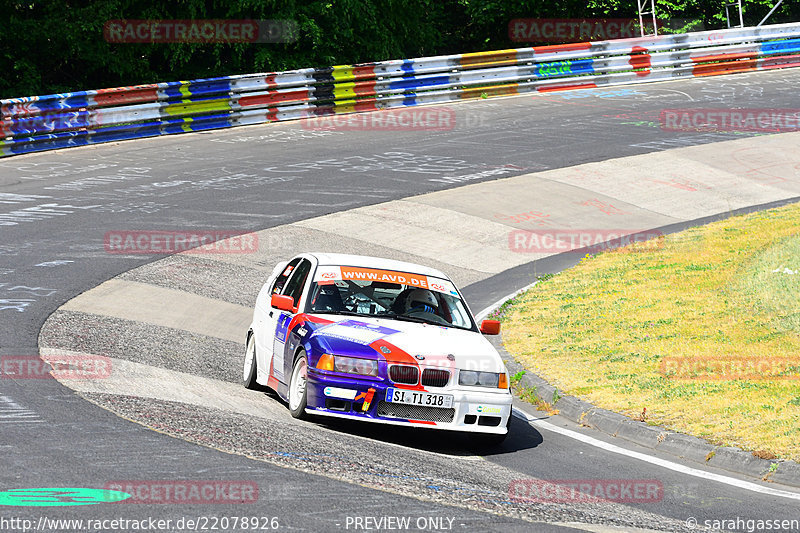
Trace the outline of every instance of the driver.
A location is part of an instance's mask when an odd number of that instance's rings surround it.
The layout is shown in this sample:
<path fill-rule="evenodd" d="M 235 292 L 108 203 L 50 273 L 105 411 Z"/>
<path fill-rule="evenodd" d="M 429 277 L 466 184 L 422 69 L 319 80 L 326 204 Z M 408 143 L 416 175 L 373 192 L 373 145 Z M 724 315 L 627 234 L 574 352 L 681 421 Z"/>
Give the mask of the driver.
<path fill-rule="evenodd" d="M 435 314 L 438 307 L 438 301 L 432 292 L 426 289 L 414 289 L 409 295 L 406 300 L 406 313 L 422 312 L 426 312 Z"/>

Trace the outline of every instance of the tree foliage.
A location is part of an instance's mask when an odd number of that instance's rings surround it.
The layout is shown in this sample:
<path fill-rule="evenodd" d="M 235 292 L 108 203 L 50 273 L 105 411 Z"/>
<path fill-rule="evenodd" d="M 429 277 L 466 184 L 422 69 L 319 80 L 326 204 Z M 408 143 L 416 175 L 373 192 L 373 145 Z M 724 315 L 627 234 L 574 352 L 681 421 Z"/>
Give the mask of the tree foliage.
<path fill-rule="evenodd" d="M 176 80 L 414 57 L 522 46 L 508 40 L 508 22 L 515 18 L 635 17 L 637 12 L 633 0 L 407 0 L 177 0 L 0 0 L 0 98 Z M 102 33 L 105 22 L 116 19 L 286 19 L 298 23 L 298 40 L 290 43 L 167 43 L 123 44 L 106 42 Z M 725 27 L 724 0 L 657 0 L 659 18 L 694 21 L 708 29 Z M 775 0 L 744 0 L 746 25 L 754 25 L 766 14 Z M 769 22 L 800 20 L 799 3 L 789 0 Z"/>

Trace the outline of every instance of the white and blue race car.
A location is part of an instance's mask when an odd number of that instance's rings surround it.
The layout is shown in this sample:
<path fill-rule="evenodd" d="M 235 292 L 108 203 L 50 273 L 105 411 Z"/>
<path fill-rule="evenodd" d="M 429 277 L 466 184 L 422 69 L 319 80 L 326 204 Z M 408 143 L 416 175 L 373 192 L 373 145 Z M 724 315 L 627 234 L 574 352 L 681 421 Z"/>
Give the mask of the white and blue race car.
<path fill-rule="evenodd" d="M 444 273 L 423 266 L 386 259 L 341 254 L 307 253 L 277 265 L 257 297 L 253 319 L 247 335 L 243 378 L 246 388 L 271 387 L 286 401 L 293 416 L 320 415 L 407 426 L 417 426 L 474 433 L 479 440 L 491 444 L 502 442 L 507 433 L 512 401 L 507 370 L 499 354 L 482 334 L 499 334 L 500 323 L 485 319 L 479 328 L 458 289 Z"/>

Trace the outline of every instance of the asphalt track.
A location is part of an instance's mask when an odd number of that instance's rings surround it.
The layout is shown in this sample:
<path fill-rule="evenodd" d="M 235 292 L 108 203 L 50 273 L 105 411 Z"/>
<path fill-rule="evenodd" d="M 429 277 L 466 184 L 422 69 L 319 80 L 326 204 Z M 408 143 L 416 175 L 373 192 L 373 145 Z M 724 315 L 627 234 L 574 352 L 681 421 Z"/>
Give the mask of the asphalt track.
<path fill-rule="evenodd" d="M 659 110 L 672 107 L 796 108 L 797 72 L 787 71 L 623 88 L 473 102 L 453 106 L 456 127 L 446 132 L 322 132 L 305 129 L 301 123 L 277 124 L 24 156 L 0 161 L 1 222 L 0 262 L 0 355 L 38 354 L 39 331 L 50 314 L 73 297 L 117 275 L 152 261 L 153 257 L 117 256 L 103 252 L 103 233 L 110 229 L 161 229 L 214 228 L 253 230 L 278 226 L 358 207 L 483 181 L 631 155 L 742 138 L 741 134 L 669 133 L 657 127 Z M 0 477 L 1 488 L 103 486 L 111 480 L 244 479 L 259 483 L 259 503 L 250 505 L 109 505 L 38 510 L 4 509 L 1 516 L 114 517 L 277 516 L 284 530 L 346 531 L 348 516 L 433 516 L 454 518 L 453 528 L 468 531 L 513 531 L 556 530 L 599 523 L 673 531 L 687 518 L 800 518 L 796 502 L 706 482 L 600 449 L 514 419 L 512 436 L 500 451 L 478 459 L 465 443 L 431 443 L 429 434 L 394 435 L 382 430 L 339 424 L 294 424 L 274 399 L 265 398 L 265 409 L 275 419 L 259 437 L 271 445 L 261 448 L 246 417 L 162 401 L 95 396 L 91 399 L 124 415 L 146 412 L 164 424 L 159 435 L 89 403 L 53 380 L 0 380 L 3 465 Z M 668 490 L 662 502 L 617 506 L 547 504 L 516 506 L 507 503 L 508 481 L 533 477 L 540 479 L 659 479 Z M 520 285 L 502 286 L 503 275 L 466 289 L 474 310 Z M 198 442 L 209 425 L 223 429 L 230 454 L 169 437 L 174 434 Z M 122 322 L 106 342 L 119 347 L 126 325 Z M 164 350 L 188 341 L 168 336 L 162 342 Z M 258 288 L 248 279 L 241 289 L 244 300 Z M 432 480 L 445 481 L 437 497 L 430 497 Z M 585 428 L 571 429 L 607 439 Z M 94 328 L 83 335 L 104 337 Z M 572 427 L 556 417 L 551 423 Z"/>

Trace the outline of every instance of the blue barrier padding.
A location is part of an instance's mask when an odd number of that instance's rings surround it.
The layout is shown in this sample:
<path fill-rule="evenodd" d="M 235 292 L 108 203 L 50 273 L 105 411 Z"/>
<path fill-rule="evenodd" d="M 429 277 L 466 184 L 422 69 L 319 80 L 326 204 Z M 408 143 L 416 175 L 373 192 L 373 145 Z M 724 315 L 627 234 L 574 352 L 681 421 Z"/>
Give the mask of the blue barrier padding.
<path fill-rule="evenodd" d="M 397 81 L 393 81 L 389 83 L 389 88 L 393 89 L 406 88 L 412 88 L 410 89 L 440 85 L 447 85 L 451 83 L 451 78 L 448 74 L 444 76 L 434 76 L 422 78 L 417 77 L 403 78 Z"/>
<path fill-rule="evenodd" d="M 45 133 L 52 132 L 56 130 L 67 130 L 85 128 L 90 125 L 90 113 L 86 111 L 57 114 L 46 114 L 23 118 L 12 121 L 9 129 L 15 137 L 22 135 L 34 135 L 38 133 Z"/>
<path fill-rule="evenodd" d="M 787 53 L 792 53 L 800 51 L 800 39 L 791 39 L 789 40 L 763 43 L 761 46 L 761 54 L 768 55 Z"/>
<path fill-rule="evenodd" d="M 155 136 L 160 135 L 161 121 L 151 121 L 147 123 L 118 126 L 105 127 L 100 129 L 90 130 L 89 135 L 92 143 L 108 142 L 112 141 L 133 139 L 135 138 Z"/>
<path fill-rule="evenodd" d="M 537 64 L 534 70 L 536 76 L 542 78 L 547 78 L 555 76 L 562 76 L 574 74 L 590 74 L 595 72 L 593 66 L 593 59 L 583 59 L 579 60 L 568 60 Z"/>

